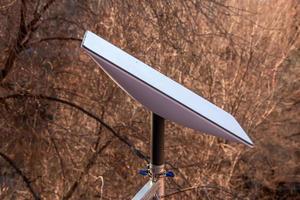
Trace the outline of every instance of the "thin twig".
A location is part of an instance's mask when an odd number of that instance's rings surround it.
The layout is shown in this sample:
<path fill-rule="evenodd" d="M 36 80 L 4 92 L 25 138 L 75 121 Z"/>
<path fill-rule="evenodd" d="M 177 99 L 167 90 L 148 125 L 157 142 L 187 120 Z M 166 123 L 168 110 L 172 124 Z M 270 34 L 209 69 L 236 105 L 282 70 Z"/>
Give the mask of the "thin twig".
<path fill-rule="evenodd" d="M 5 9 L 10 7 L 18 0 L 14 0 L 10 2 L 6 5 L 1 6 L 0 9 L 1 11 L 1 9 Z"/>
<path fill-rule="evenodd" d="M 50 41 L 76 41 L 81 42 L 82 40 L 81 38 L 69 37 L 49 37 L 45 38 L 42 38 L 31 42 L 27 45 L 32 45 L 38 43 Z"/>
<path fill-rule="evenodd" d="M 187 192 L 191 190 L 200 189 L 214 189 L 219 190 L 228 194 L 232 195 L 235 198 L 233 199 L 237 199 L 237 195 L 226 189 L 218 186 L 206 186 L 200 185 L 196 185 L 194 186 L 185 188 L 177 190 L 177 191 L 170 193 L 165 195 L 164 197 L 169 197 L 180 193 Z"/>

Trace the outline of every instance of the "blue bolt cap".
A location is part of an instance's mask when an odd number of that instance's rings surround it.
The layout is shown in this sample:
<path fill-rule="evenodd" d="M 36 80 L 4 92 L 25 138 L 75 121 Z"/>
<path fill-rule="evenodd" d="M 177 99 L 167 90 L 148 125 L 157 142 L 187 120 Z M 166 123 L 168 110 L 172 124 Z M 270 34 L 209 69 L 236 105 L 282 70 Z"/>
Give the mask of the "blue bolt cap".
<path fill-rule="evenodd" d="M 139 170 L 139 174 L 143 176 L 147 176 L 148 174 L 148 170 L 142 169 L 143 170 Z"/>
<path fill-rule="evenodd" d="M 167 171 L 165 175 L 167 177 L 174 177 L 176 175 L 171 171 Z"/>

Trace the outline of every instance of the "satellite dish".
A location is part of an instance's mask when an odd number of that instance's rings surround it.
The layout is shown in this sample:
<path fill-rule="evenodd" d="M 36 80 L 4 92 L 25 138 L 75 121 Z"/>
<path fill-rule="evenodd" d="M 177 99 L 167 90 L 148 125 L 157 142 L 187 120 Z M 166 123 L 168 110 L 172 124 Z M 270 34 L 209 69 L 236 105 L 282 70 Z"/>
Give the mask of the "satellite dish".
<path fill-rule="evenodd" d="M 150 179 L 138 193 L 133 198 L 133 200 L 142 200 L 159 199 L 164 196 L 164 177 L 172 177 L 175 175 L 170 171 L 166 172 L 164 168 L 164 119 L 168 119 L 183 125 L 194 129 L 230 140 L 240 142 L 252 147 L 253 144 L 251 140 L 233 116 L 178 83 L 174 81 L 108 42 L 101 38 L 91 32 L 87 31 L 82 42 L 82 46 L 86 51 L 103 70 L 127 93 L 142 104 L 152 112 L 151 123 L 151 148 L 150 165 L 146 169 L 140 170 L 140 175 L 148 175 Z"/>
<path fill-rule="evenodd" d="M 233 116 L 176 82 L 115 46 L 91 32 L 87 31 L 82 42 L 82 46 L 86 51 L 103 70 L 127 93 L 151 111 L 164 118 L 175 122 L 187 127 L 232 141 L 240 142 L 252 147 L 253 143 L 246 133 Z"/>

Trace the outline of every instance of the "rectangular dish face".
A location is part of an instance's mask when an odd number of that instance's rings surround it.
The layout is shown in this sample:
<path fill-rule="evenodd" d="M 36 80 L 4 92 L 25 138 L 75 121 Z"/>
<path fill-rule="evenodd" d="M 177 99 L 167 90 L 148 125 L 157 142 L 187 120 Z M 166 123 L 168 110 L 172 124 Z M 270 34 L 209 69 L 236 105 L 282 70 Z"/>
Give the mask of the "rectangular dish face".
<path fill-rule="evenodd" d="M 165 118 L 191 128 L 231 140 L 241 142 L 249 146 L 253 145 L 251 140 L 233 116 L 185 87 L 164 75 L 105 40 L 91 32 L 87 31 L 82 42 L 82 46 L 86 51 L 94 60 L 123 90 L 150 110 Z"/>

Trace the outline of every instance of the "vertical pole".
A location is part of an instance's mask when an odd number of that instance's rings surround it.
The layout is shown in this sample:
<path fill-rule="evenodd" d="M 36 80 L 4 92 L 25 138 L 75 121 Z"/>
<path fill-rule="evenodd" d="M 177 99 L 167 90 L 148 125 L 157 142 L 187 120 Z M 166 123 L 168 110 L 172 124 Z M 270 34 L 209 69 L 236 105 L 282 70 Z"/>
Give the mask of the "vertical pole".
<path fill-rule="evenodd" d="M 160 117 L 161 116 L 154 114 L 156 113 L 151 113 L 151 164 L 158 166 L 163 165 L 164 163 L 164 118 Z"/>
<path fill-rule="evenodd" d="M 164 122 L 164 118 L 160 117 L 161 116 L 154 114 L 156 113 L 151 113 L 151 147 L 150 168 L 152 175 L 152 181 L 157 182 L 159 182 L 159 189 L 157 193 L 157 195 L 161 197 L 164 196 L 164 178 L 162 175 L 164 172 Z"/>

